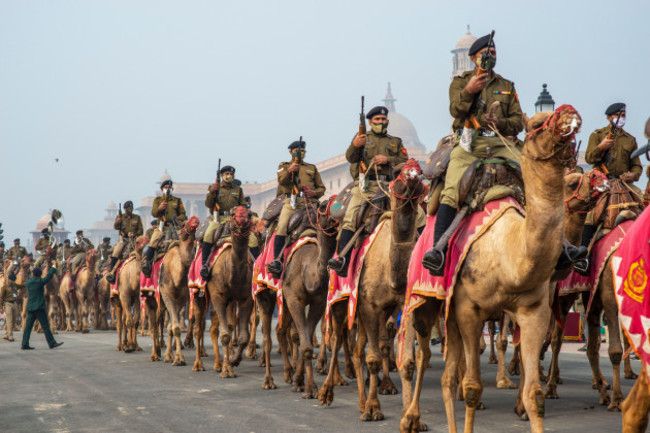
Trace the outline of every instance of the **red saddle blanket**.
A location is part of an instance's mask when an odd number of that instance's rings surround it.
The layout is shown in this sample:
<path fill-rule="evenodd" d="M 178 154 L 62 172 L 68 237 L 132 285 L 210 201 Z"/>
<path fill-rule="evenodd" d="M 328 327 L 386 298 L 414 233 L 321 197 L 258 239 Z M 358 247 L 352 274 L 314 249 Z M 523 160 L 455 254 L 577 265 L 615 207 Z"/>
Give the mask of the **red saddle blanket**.
<path fill-rule="evenodd" d="M 140 278 L 140 290 L 142 294 L 142 292 L 151 291 L 155 292 L 157 300 L 159 300 L 159 288 L 161 277 L 161 270 L 164 259 L 164 256 L 154 263 L 150 276 L 151 277 L 146 277 L 141 271 Z"/>
<path fill-rule="evenodd" d="M 360 246 L 352 251 L 350 261 L 348 265 L 348 273 L 347 277 L 341 277 L 334 271 L 330 271 L 330 276 L 326 314 L 326 319 L 330 319 L 331 305 L 339 301 L 348 300 L 348 326 L 351 330 L 355 318 L 358 295 L 358 287 L 365 256 L 382 228 L 387 220 L 383 220 L 377 226 L 370 235 L 364 240 Z"/>
<path fill-rule="evenodd" d="M 115 283 L 110 285 L 110 297 L 119 295 L 118 287 L 119 277 L 120 274 L 125 265 L 136 259 L 136 257 L 131 255 L 119 266 L 115 274 Z"/>
<path fill-rule="evenodd" d="M 70 272 L 68 271 L 63 275 L 62 281 L 67 276 L 70 280 L 70 285 L 69 287 L 72 292 L 76 287 L 76 280 L 79 274 L 82 270 L 87 268 L 87 266 L 82 266 L 77 269 L 77 270 L 74 275 L 75 276 L 75 280 L 70 279 Z"/>
<path fill-rule="evenodd" d="M 265 248 L 255 261 L 253 270 L 252 293 L 254 300 L 260 291 L 268 289 L 276 291 L 278 314 L 278 324 L 282 323 L 283 302 L 282 291 L 282 283 L 284 275 L 284 268 L 282 274 L 279 279 L 274 278 L 266 269 L 266 265 L 275 259 L 273 252 L 273 247 L 276 235 L 274 233 L 267 242 Z M 285 269 L 289 262 L 293 253 L 303 246 L 309 243 L 317 243 L 317 239 L 313 237 L 307 236 L 300 238 L 292 244 L 288 245 L 283 254 L 283 261 Z"/>
<path fill-rule="evenodd" d="M 612 257 L 611 263 L 614 279 L 614 288 L 619 309 L 620 317 L 619 318 L 627 337 L 646 370 L 646 376 L 650 387 L 650 287 L 648 283 L 648 271 L 650 271 L 650 210 L 646 209 L 629 229 L 627 234 Z"/>
<path fill-rule="evenodd" d="M 558 286 L 559 296 L 577 292 L 590 291 L 592 296 L 598 286 L 601 277 L 608 259 L 617 249 L 626 234 L 635 223 L 632 219 L 618 225 L 592 246 L 590 254 L 590 276 L 583 276 L 574 271 L 571 272 L 567 278 L 558 282 Z M 592 302 L 591 295 L 586 310 L 587 314 Z"/>
<path fill-rule="evenodd" d="M 443 277 L 433 276 L 422 265 L 422 259 L 424 255 L 432 246 L 436 216 L 428 216 L 426 227 L 417 242 L 411 257 L 408 273 L 407 288 L 401 320 L 397 338 L 397 348 L 398 352 L 397 361 L 401 365 L 404 352 L 404 342 L 408 319 L 411 313 L 425 302 L 428 297 L 449 301 L 452 296 L 458 273 L 472 244 L 484 234 L 503 213 L 510 209 L 514 209 L 524 215 L 525 211 L 516 200 L 510 197 L 500 199 L 489 202 L 482 211 L 473 213 L 463 219 L 459 226 L 450 239 L 445 264 L 445 273 Z M 449 311 L 450 302 L 446 302 L 445 311 L 445 321 Z"/>
<path fill-rule="evenodd" d="M 204 290 L 207 284 L 203 279 L 200 274 L 202 267 L 202 248 L 199 248 L 190 266 L 188 281 L 188 286 L 190 290 L 190 294 L 194 293 L 200 290 Z M 213 250 L 208 260 L 209 266 L 211 270 L 218 258 L 222 253 L 233 245 L 229 242 L 225 242 L 218 249 Z"/>

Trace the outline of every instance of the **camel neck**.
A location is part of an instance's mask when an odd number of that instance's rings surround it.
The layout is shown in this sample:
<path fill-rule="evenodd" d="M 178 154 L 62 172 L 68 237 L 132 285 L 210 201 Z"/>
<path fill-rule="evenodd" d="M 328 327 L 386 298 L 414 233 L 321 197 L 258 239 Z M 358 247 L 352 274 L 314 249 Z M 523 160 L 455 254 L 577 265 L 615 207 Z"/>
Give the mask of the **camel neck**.
<path fill-rule="evenodd" d="M 565 219 L 564 234 L 568 241 L 573 245 L 580 245 L 582 238 L 582 234 L 586 219 L 586 213 L 580 213 L 574 212 L 566 215 Z"/>
<path fill-rule="evenodd" d="M 394 210 L 391 219 L 391 231 L 389 251 L 389 264 L 390 286 L 397 291 L 402 292 L 406 290 L 407 271 L 411 255 L 415 242 L 417 207 L 417 201 L 413 200 L 405 204 L 403 201 L 392 198 L 391 203 Z"/>
<path fill-rule="evenodd" d="M 328 260 L 333 256 L 336 246 L 336 236 L 326 236 L 323 232 L 319 232 L 317 236 L 318 240 L 318 256 L 317 273 L 319 278 L 324 280 L 328 280 Z"/>

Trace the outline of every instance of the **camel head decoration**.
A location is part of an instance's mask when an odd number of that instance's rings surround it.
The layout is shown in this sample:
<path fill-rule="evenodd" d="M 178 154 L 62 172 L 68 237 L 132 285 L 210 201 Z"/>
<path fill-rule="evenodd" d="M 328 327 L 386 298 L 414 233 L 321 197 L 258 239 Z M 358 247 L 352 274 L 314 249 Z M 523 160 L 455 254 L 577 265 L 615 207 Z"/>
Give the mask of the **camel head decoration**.
<path fill-rule="evenodd" d="M 185 243 L 189 238 L 194 239 L 194 234 L 198 228 L 200 221 L 198 217 L 192 216 L 183 226 L 179 233 L 179 239 Z"/>
<path fill-rule="evenodd" d="M 522 156 L 530 159 L 534 161 L 543 161 L 556 160 L 562 165 L 566 167 L 573 165 L 573 159 L 575 152 L 575 134 L 579 132 L 582 123 L 580 115 L 574 107 L 570 105 L 562 105 L 553 112 L 543 112 L 535 114 L 528 122 L 526 127 L 527 133 L 527 138 L 531 139 L 539 136 L 546 135 L 547 140 L 537 140 L 538 146 L 525 146 Z"/>
<path fill-rule="evenodd" d="M 601 195 L 610 189 L 609 182 L 605 174 L 595 168 L 583 174 L 579 173 L 570 173 L 565 176 L 565 198 L 564 202 L 567 213 L 578 213 L 585 214 L 592 209 Z"/>
<path fill-rule="evenodd" d="M 419 163 L 414 159 L 409 159 L 401 169 L 399 174 L 389 185 L 391 200 L 391 208 L 395 211 L 393 214 L 393 220 L 398 230 L 411 237 L 414 236 L 415 232 L 402 225 L 410 223 L 410 219 L 405 219 L 395 218 L 395 213 L 411 212 L 415 212 L 417 208 L 419 199 L 426 195 L 426 189 L 419 178 L 422 173 Z"/>
<path fill-rule="evenodd" d="M 138 237 L 135 242 L 135 248 L 136 252 L 141 253 L 145 246 L 149 243 L 149 239 L 148 237 L 143 235 L 143 236 Z"/>
<path fill-rule="evenodd" d="M 238 206 L 236 209 L 234 214 L 231 218 L 229 224 L 231 232 L 233 238 L 240 240 L 247 240 L 250 234 L 254 227 L 252 221 L 246 208 L 242 206 Z"/>
<path fill-rule="evenodd" d="M 89 250 L 86 254 L 85 260 L 86 266 L 90 269 L 94 269 L 97 258 L 97 251 L 93 249 Z"/>

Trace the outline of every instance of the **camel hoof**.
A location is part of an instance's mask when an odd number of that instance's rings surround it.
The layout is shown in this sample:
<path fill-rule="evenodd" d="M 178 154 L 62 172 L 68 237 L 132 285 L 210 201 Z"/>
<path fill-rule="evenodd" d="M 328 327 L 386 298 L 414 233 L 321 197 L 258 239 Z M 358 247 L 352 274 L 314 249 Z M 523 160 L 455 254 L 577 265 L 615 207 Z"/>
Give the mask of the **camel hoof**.
<path fill-rule="evenodd" d="M 328 369 L 326 363 L 326 361 L 320 362 L 322 361 L 317 361 L 315 366 L 314 368 L 317 373 L 324 375 L 328 373 Z"/>
<path fill-rule="evenodd" d="M 556 387 L 547 387 L 547 390 L 545 396 L 546 399 L 559 399 L 559 395 L 557 393 Z"/>
<path fill-rule="evenodd" d="M 143 350 L 140 346 L 136 346 L 135 351 L 143 351 Z"/>
<path fill-rule="evenodd" d="M 173 359 L 171 356 L 167 355 L 165 355 L 164 360 L 165 363 L 170 363 L 174 360 Z"/>
<path fill-rule="evenodd" d="M 509 379 L 506 379 L 508 378 L 500 380 L 497 384 L 497 389 L 517 389 L 518 387 L 516 384 Z"/>
<path fill-rule="evenodd" d="M 483 402 L 479 402 L 478 406 L 477 406 L 476 410 L 485 410 L 486 408 L 485 404 Z"/>
<path fill-rule="evenodd" d="M 612 402 L 610 403 L 608 407 L 608 411 L 613 412 L 620 412 L 621 410 L 621 406 L 623 402 L 623 398 L 621 397 L 617 397 L 619 398 L 612 398 Z"/>
<path fill-rule="evenodd" d="M 265 377 L 262 387 L 262 389 L 268 390 L 277 388 L 276 385 L 275 385 L 272 377 Z"/>
<path fill-rule="evenodd" d="M 199 371 L 205 371 L 205 369 L 202 362 L 200 360 L 196 360 L 192 369 L 192 371 L 198 372 Z"/>
<path fill-rule="evenodd" d="M 600 397 L 599 402 L 600 405 L 608 406 L 611 404 L 611 400 L 609 395 L 608 394 L 604 394 L 606 395 Z"/>
<path fill-rule="evenodd" d="M 283 380 L 284 378 L 285 383 L 290 384 L 294 383 L 293 382 L 292 378 L 293 374 L 293 370 L 292 368 L 288 368 L 284 370 Z"/>
<path fill-rule="evenodd" d="M 318 398 L 320 406 L 321 405 L 326 404 L 324 405 L 330 406 L 333 401 L 334 395 L 334 391 L 333 386 L 327 386 L 324 384 L 321 388 L 318 393 Z"/>
<path fill-rule="evenodd" d="M 419 421 L 419 416 L 414 415 L 410 414 L 407 415 L 405 414 L 400 421 L 399 427 L 400 433 L 416 433 L 420 431 L 427 431 L 428 429 L 427 425 Z"/>
<path fill-rule="evenodd" d="M 151 362 L 155 362 L 160 361 L 160 356 L 156 355 L 153 355 L 153 354 L 149 357 L 149 361 Z"/>
<path fill-rule="evenodd" d="M 520 365 L 511 363 L 508 368 L 508 373 L 512 376 L 516 376 L 520 375 L 520 371 L 519 366 Z"/>
<path fill-rule="evenodd" d="M 339 374 L 338 377 L 335 377 L 334 382 L 334 386 L 348 386 L 348 382 L 343 379 Z"/>
<path fill-rule="evenodd" d="M 346 377 L 347 377 L 350 379 L 356 379 L 356 374 L 354 368 L 350 365 L 346 365 L 344 373 Z"/>
<path fill-rule="evenodd" d="M 624 378 L 632 380 L 637 379 L 638 375 L 632 371 L 625 373 Z"/>
<path fill-rule="evenodd" d="M 488 362 L 488 364 L 498 364 L 498 360 L 496 356 L 490 356 Z"/>
<path fill-rule="evenodd" d="M 195 348 L 195 346 L 193 340 L 185 340 L 184 345 L 187 348 Z"/>
<path fill-rule="evenodd" d="M 378 410 L 373 410 L 375 411 L 370 411 L 365 413 L 361 415 L 361 420 L 364 421 L 379 421 L 384 419 L 384 416 L 382 412 Z"/>
<path fill-rule="evenodd" d="M 312 389 L 306 389 L 302 396 L 303 399 L 313 399 L 317 397 L 318 395 L 318 390 L 317 386 L 314 385 L 313 387 L 309 387 Z"/>
<path fill-rule="evenodd" d="M 119 346 L 116 346 L 115 351 L 122 351 L 123 349 L 121 345 L 117 345 Z"/>
<path fill-rule="evenodd" d="M 383 379 L 378 389 L 378 393 L 381 395 L 393 395 L 398 394 L 398 391 L 390 379 L 388 381 L 384 380 Z"/>
<path fill-rule="evenodd" d="M 206 351 L 202 348 L 200 351 L 199 356 L 202 357 L 208 357 L 208 355 Z"/>
<path fill-rule="evenodd" d="M 80 332 L 83 334 L 85 334 L 89 333 L 89 330 L 88 329 L 84 329 Z"/>
<path fill-rule="evenodd" d="M 246 350 L 245 355 L 248 359 L 257 359 L 256 344 L 254 343 L 249 343 L 249 344 Z"/>
<path fill-rule="evenodd" d="M 222 367 L 221 364 L 219 364 L 215 363 L 213 367 L 213 370 L 216 372 L 220 372 L 222 371 Z"/>
<path fill-rule="evenodd" d="M 229 360 L 231 365 L 235 367 L 239 365 L 242 359 L 241 354 L 240 356 L 234 357 L 230 357 Z"/>
<path fill-rule="evenodd" d="M 130 353 L 134 351 L 134 348 L 132 347 L 125 347 L 124 350 L 125 353 Z"/>
<path fill-rule="evenodd" d="M 220 378 L 234 378 L 237 376 L 236 375 L 232 369 L 233 368 L 228 367 L 224 367 L 221 372 L 220 376 L 222 377 Z"/>
<path fill-rule="evenodd" d="M 260 359 L 260 361 L 258 365 L 258 367 L 262 368 L 266 367 L 266 363 L 265 358 L 263 355 Z"/>

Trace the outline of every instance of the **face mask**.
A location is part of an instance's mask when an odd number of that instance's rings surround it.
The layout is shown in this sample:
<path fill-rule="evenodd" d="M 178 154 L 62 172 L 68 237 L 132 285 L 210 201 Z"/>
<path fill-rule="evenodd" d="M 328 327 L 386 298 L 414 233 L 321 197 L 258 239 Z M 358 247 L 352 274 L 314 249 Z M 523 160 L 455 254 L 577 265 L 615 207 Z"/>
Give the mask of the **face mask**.
<path fill-rule="evenodd" d="M 370 125 L 373 132 L 377 134 L 385 134 L 387 129 L 388 124 L 377 124 L 371 123 Z"/>
<path fill-rule="evenodd" d="M 129 208 L 128 209 L 127 207 L 126 212 L 127 215 L 131 215 L 133 211 L 133 209 Z"/>
<path fill-rule="evenodd" d="M 171 188 L 167 188 L 166 190 L 165 188 L 164 195 L 169 196 L 171 195 Z"/>
<path fill-rule="evenodd" d="M 229 173 L 227 173 L 223 175 L 223 181 L 227 183 L 231 183 L 233 180 L 234 179 L 234 175 Z"/>
<path fill-rule="evenodd" d="M 497 61 L 496 57 L 491 56 L 487 59 L 486 64 L 486 68 L 485 70 L 489 71 L 493 69 L 496 65 L 496 61 Z M 477 66 L 481 67 L 482 63 L 482 55 L 478 57 L 477 58 Z"/>
<path fill-rule="evenodd" d="M 307 152 L 303 150 L 302 152 L 301 150 L 301 159 L 304 160 L 306 153 Z"/>
<path fill-rule="evenodd" d="M 617 128 L 622 128 L 625 124 L 626 118 L 624 117 L 618 117 L 618 122 L 617 124 L 617 119 L 615 118 L 612 119 L 612 125 L 616 125 Z"/>

